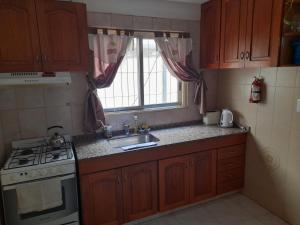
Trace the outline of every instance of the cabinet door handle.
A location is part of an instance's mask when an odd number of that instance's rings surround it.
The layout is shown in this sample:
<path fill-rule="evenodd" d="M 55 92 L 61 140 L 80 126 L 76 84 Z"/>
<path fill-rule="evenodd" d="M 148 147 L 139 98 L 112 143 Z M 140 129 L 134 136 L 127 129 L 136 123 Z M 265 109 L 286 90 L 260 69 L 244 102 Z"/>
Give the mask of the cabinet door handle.
<path fill-rule="evenodd" d="M 240 59 L 243 60 L 244 60 L 245 56 L 245 54 L 246 53 L 242 52 L 240 54 Z"/>
<path fill-rule="evenodd" d="M 121 183 L 121 179 L 119 175 L 117 178 L 117 183 L 120 184 Z"/>
<path fill-rule="evenodd" d="M 43 55 L 43 62 L 46 63 L 47 63 L 48 59 L 49 58 L 45 55 Z"/>
<path fill-rule="evenodd" d="M 250 58 L 250 52 L 248 50 L 246 53 L 246 59 L 249 60 Z"/>
<path fill-rule="evenodd" d="M 36 57 L 36 61 L 39 65 L 41 62 L 41 57 L 42 56 L 38 55 Z"/>

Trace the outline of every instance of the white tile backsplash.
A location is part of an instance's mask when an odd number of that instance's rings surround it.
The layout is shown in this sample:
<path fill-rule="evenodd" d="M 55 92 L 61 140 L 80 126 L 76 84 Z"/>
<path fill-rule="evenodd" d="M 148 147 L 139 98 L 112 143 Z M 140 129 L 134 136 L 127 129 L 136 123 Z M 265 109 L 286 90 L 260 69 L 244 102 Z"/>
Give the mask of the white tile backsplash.
<path fill-rule="evenodd" d="M 6 152 L 4 146 L 4 141 L 3 134 L 1 126 L 0 127 L 0 164 L 2 165 L 5 158 Z"/>
<path fill-rule="evenodd" d="M 112 14 L 111 19 L 111 26 L 115 28 L 128 29 L 132 29 L 133 27 L 133 16 L 127 15 L 116 14 Z"/>
<path fill-rule="evenodd" d="M 109 13 L 101 13 L 89 12 L 87 16 L 88 16 L 88 22 L 89 26 L 94 27 L 111 27 L 111 14 Z"/>
<path fill-rule="evenodd" d="M 37 137 L 46 136 L 47 132 L 46 131 L 47 126 L 46 123 L 46 116 L 45 109 L 43 108 L 39 108 L 35 109 L 31 109 L 21 110 L 18 112 L 21 135 L 21 138 L 33 138 Z"/>
<path fill-rule="evenodd" d="M 296 87 L 300 87 L 300 69 L 298 66 L 297 70 L 297 74 L 296 83 Z"/>
<path fill-rule="evenodd" d="M 178 31 L 189 31 L 189 21 L 185 20 L 171 19 L 171 30 Z"/>
<path fill-rule="evenodd" d="M 153 30 L 153 18 L 149 17 L 136 16 L 134 17 L 133 18 L 133 25 L 134 29 L 140 30 L 138 29 L 145 30 Z"/>
<path fill-rule="evenodd" d="M 44 91 L 45 97 L 45 105 L 46 107 L 61 106 L 65 106 L 70 104 L 72 99 L 72 91 L 70 86 L 66 85 L 61 85 L 57 86 L 51 86 L 45 87 Z"/>
<path fill-rule="evenodd" d="M 79 105 L 73 104 L 71 108 L 72 124 L 72 133 L 73 135 L 77 135 L 82 134 L 84 129 L 83 128 L 84 109 L 84 105 Z"/>
<path fill-rule="evenodd" d="M 83 104 L 85 100 L 86 94 L 86 92 L 88 89 L 85 75 L 78 73 L 79 74 L 74 74 L 72 75 L 71 92 L 71 103 L 74 104 Z"/>
<path fill-rule="evenodd" d="M 6 110 L 0 112 L 2 129 L 3 141 L 4 144 L 9 144 L 12 140 L 16 140 L 20 138 L 20 131 L 19 122 L 18 111 L 16 110 Z"/>
<path fill-rule="evenodd" d="M 171 21 L 170 19 L 160 18 L 153 18 L 153 29 L 156 30 L 169 30 L 169 29 L 171 25 Z"/>
<path fill-rule="evenodd" d="M 276 86 L 281 87 L 294 87 L 296 86 L 297 72 L 297 68 L 295 67 L 280 67 L 279 69 L 278 67 L 277 78 Z"/>
<path fill-rule="evenodd" d="M 19 109 L 23 109 L 34 108 L 44 107 L 44 97 L 43 88 L 41 87 L 25 86 L 27 87 L 18 87 L 15 89 L 16 97 L 17 108 Z"/>
<path fill-rule="evenodd" d="M 16 108 L 15 91 L 13 88 L 7 88 L 5 87 L 0 89 L 0 110 L 8 110 Z"/>
<path fill-rule="evenodd" d="M 60 106 L 58 107 L 54 107 L 46 108 L 46 116 L 47 128 L 49 127 L 58 125 L 59 126 L 63 126 L 64 128 L 63 133 L 70 134 L 72 133 L 72 119 L 70 115 L 71 115 L 71 106 Z"/>

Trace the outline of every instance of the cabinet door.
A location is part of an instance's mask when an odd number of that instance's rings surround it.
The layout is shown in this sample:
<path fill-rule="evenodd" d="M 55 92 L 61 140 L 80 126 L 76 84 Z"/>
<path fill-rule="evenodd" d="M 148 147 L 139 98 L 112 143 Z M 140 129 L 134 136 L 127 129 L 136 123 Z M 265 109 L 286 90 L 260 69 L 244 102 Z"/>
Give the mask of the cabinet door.
<path fill-rule="evenodd" d="M 1 23 L 0 36 L 0 72 L 18 72 L 37 71 L 41 71 L 39 37 L 36 16 L 35 5 L 34 0 L 0 0 L 0 19 Z"/>
<path fill-rule="evenodd" d="M 213 69 L 215 68 L 219 68 L 220 44 L 220 40 L 221 18 L 221 0 L 212 0 L 203 4 L 201 7 L 201 25 L 200 30 L 201 28 L 200 36 L 201 40 L 200 41 L 200 64 L 202 68 L 209 68 Z"/>
<path fill-rule="evenodd" d="M 152 162 L 143 164 L 131 166 L 123 169 L 122 173 L 123 177 L 123 183 L 124 205 L 124 212 L 125 222 L 127 222 L 145 217 L 157 213 L 158 188 L 157 183 L 157 162 Z"/>
<path fill-rule="evenodd" d="M 203 200 L 212 197 L 216 195 L 216 169 L 217 153 L 215 149 L 210 151 L 202 152 L 191 156 L 191 177 L 190 196 L 191 202 L 195 202 Z"/>
<path fill-rule="evenodd" d="M 160 199 L 159 197 L 160 207 L 160 211 L 164 211 L 188 204 L 189 202 L 189 157 L 183 156 L 181 157 L 173 158 L 159 161 L 159 191 Z"/>
<path fill-rule="evenodd" d="M 114 170 L 106 172 L 101 172 L 81 177 L 82 208 L 83 222 L 84 225 L 117 225 L 122 224 L 123 216 L 122 190 L 121 177 L 121 170 Z"/>
<path fill-rule="evenodd" d="M 220 68 L 244 68 L 245 50 L 246 29 L 247 9 L 247 0 L 222 0 L 222 8 L 221 31 L 221 38 L 220 61 Z"/>
<path fill-rule="evenodd" d="M 279 57 L 281 24 L 282 18 L 283 0 L 249 0 L 248 3 L 247 39 L 246 40 L 246 67 L 254 67 L 273 66 L 277 66 Z"/>
<path fill-rule="evenodd" d="M 50 0 L 37 0 L 37 11 L 41 41 L 41 45 L 43 57 L 44 71 L 87 71 L 88 47 L 87 19 L 86 16 L 86 8 L 84 4 L 69 2 L 62 2 Z"/>

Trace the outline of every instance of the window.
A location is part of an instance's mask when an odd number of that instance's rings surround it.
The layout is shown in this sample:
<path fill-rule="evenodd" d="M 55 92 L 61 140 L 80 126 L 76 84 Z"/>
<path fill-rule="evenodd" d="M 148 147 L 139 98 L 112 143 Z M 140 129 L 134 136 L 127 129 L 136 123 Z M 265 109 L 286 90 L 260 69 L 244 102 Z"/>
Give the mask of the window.
<path fill-rule="evenodd" d="M 130 44 L 125 56 L 119 68 L 115 78 L 111 86 L 103 89 L 98 89 L 98 94 L 104 107 L 105 111 L 114 111 L 149 108 L 181 105 L 182 96 L 181 89 L 181 83 L 178 79 L 171 75 L 160 54 L 154 39 L 134 38 Z"/>

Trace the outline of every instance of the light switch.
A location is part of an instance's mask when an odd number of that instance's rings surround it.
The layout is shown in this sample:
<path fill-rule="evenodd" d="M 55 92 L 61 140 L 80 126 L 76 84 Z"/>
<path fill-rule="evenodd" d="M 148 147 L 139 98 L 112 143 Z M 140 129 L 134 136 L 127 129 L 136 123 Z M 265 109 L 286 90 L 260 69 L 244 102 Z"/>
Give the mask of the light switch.
<path fill-rule="evenodd" d="M 297 102 L 297 112 L 300 112 L 300 99 L 298 99 Z"/>

